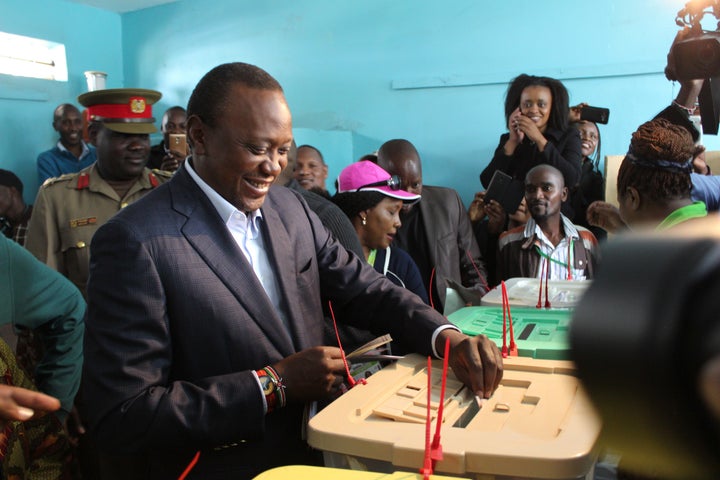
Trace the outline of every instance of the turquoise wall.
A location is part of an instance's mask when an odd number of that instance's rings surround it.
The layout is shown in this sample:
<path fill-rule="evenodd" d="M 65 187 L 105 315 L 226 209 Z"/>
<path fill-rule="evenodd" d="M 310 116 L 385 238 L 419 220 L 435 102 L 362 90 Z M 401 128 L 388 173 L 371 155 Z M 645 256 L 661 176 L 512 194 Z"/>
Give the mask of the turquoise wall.
<path fill-rule="evenodd" d="M 417 145 L 423 160 L 425 183 L 456 187 L 467 204 L 480 186 L 477 176 L 491 158 L 500 134 L 504 132 L 503 103 L 507 82 L 521 72 L 561 78 L 570 91 L 572 101 L 611 108 L 610 124 L 601 128 L 603 154 L 625 153 L 632 131 L 671 101 L 678 89 L 663 76 L 666 53 L 677 29 L 673 19 L 685 0 L 607 0 L 599 3 L 568 0 L 494 2 L 471 0 L 432 1 L 426 0 L 320 0 L 306 1 L 188 0 L 120 15 L 59 0 L 1 0 L 0 30 L 63 42 L 68 48 L 70 80 L 65 83 L 0 79 L 0 121 L 6 132 L 0 139 L 1 162 L 19 172 L 24 181 L 34 183 L 34 157 L 56 140 L 50 124 L 52 108 L 84 91 L 83 70 L 109 71 L 109 86 L 156 88 L 164 93 L 156 116 L 173 104 L 185 104 L 199 77 L 221 62 L 244 61 L 262 66 L 282 82 L 293 113 L 297 143 L 312 143 L 322 150 L 330 165 L 331 179 L 346 165 L 391 138 L 407 138 Z M 5 99 L 8 88 L 14 96 L 45 94 L 42 100 Z M 716 136 L 704 139 L 709 149 L 720 149 Z"/>
<path fill-rule="evenodd" d="M 331 178 L 349 163 L 391 138 L 408 138 L 418 147 L 423 161 L 425 183 L 454 186 L 467 204 L 480 187 L 478 175 L 489 161 L 504 128 L 503 103 L 507 81 L 522 72 L 561 78 L 570 91 L 572 101 L 611 108 L 610 125 L 600 128 L 604 154 L 625 153 L 632 131 L 669 103 L 678 89 L 662 75 L 667 51 L 677 30 L 674 19 L 684 0 L 610 0 L 598 2 L 516 0 L 512 2 L 387 0 L 346 1 L 320 0 L 298 2 L 218 0 L 206 2 L 184 1 L 123 15 L 123 51 L 127 82 L 159 89 L 165 93 L 165 105 L 185 103 L 195 83 L 209 69 L 222 62 L 244 61 L 261 65 L 283 84 L 293 113 L 298 143 L 315 143 L 329 161 Z M 709 148 L 717 148 L 717 138 L 708 138 Z"/>
<path fill-rule="evenodd" d="M 14 171 L 23 181 L 25 188 L 25 200 L 32 203 L 38 188 L 36 158 L 39 153 L 52 147 L 57 141 L 58 137 L 52 126 L 52 114 L 57 105 L 68 102 L 77 104 L 77 96 L 88 89 L 83 72 L 89 70 L 100 70 L 108 73 L 107 88 L 123 87 L 123 66 L 121 17 L 117 14 L 94 8 L 57 0 L 0 0 L 0 31 L 47 40 L 64 44 L 66 48 L 68 71 L 68 82 L 59 82 L 0 75 L 0 167 Z"/>

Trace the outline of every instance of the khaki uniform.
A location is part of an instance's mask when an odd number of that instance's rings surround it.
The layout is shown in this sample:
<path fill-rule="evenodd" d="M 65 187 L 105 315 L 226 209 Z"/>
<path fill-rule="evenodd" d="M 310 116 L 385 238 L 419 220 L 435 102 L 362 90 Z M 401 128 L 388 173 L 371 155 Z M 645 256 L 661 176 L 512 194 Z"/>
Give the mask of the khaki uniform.
<path fill-rule="evenodd" d="M 60 272 L 74 283 L 85 297 L 89 268 L 89 249 L 91 240 L 96 230 L 117 212 L 131 203 L 141 198 L 157 186 L 170 179 L 171 173 L 158 170 L 150 170 L 145 168 L 139 180 L 130 188 L 122 200 L 112 187 L 99 175 L 96 165 L 94 164 L 76 173 L 63 175 L 59 177 L 49 179 L 40 187 L 28 229 L 26 248 L 41 261 Z"/>

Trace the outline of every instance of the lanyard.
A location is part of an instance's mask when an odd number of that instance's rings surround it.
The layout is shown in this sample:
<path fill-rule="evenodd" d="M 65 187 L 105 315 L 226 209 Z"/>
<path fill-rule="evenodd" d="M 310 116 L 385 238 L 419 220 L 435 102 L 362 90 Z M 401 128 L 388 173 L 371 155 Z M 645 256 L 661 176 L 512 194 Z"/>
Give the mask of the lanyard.
<path fill-rule="evenodd" d="M 543 258 L 550 262 L 557 264 L 564 268 L 567 268 L 567 279 L 570 280 L 573 278 L 571 264 L 572 266 L 572 256 L 574 239 L 571 237 L 568 244 L 568 263 L 565 263 L 553 258 L 549 255 L 543 252 L 539 245 L 535 245 L 535 246 L 539 255 Z M 549 270 L 550 266 L 548 265 L 548 269 L 547 276 L 551 276 Z"/>
<path fill-rule="evenodd" d="M 374 265 L 376 258 L 377 250 L 375 249 L 371 249 L 367 260 L 370 265 L 374 267 Z"/>

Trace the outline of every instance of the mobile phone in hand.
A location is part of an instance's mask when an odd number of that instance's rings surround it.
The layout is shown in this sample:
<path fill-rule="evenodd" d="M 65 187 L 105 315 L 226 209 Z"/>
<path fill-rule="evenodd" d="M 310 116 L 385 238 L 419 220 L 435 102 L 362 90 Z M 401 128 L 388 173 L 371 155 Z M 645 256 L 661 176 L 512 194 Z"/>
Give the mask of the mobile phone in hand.
<path fill-rule="evenodd" d="M 580 120 L 584 120 L 602 124 L 607 124 L 609 119 L 609 109 L 607 108 L 596 107 L 588 106 L 584 106 L 580 112 Z"/>
<path fill-rule="evenodd" d="M 182 153 L 186 155 L 188 154 L 187 139 L 185 134 L 169 134 L 168 143 L 170 144 L 167 146 L 168 150 L 174 151 Z"/>

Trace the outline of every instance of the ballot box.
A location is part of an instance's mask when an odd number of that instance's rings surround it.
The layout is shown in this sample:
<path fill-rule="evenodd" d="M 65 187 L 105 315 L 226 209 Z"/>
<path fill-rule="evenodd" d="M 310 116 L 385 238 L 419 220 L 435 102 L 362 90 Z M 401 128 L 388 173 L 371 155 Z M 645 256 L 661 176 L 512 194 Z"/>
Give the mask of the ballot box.
<path fill-rule="evenodd" d="M 254 480 L 423 480 L 423 476 L 417 473 L 401 472 L 388 473 L 386 474 L 373 472 L 349 470 L 324 467 L 302 466 L 285 466 L 269 470 L 255 477 Z M 457 480 L 457 478 L 438 475 L 432 475 L 430 480 Z"/>
<path fill-rule="evenodd" d="M 568 337 L 568 330 L 573 311 L 572 309 L 554 309 L 518 307 L 511 307 L 510 311 L 513 325 L 513 332 L 519 355 L 543 359 L 566 360 L 570 359 L 570 347 Z M 447 316 L 448 320 L 459 328 L 464 333 L 471 336 L 482 334 L 487 336 L 496 343 L 499 348 L 503 346 L 503 310 L 501 306 L 477 306 L 462 308 Z M 510 345 L 510 330 L 509 319 L 506 317 L 506 345 Z"/>
<path fill-rule="evenodd" d="M 591 479 L 596 455 L 596 443 L 600 430 L 600 422 L 580 386 L 572 362 L 519 357 L 505 359 L 503 380 L 494 395 L 480 406 L 475 396 L 453 376 L 452 371 L 448 374 L 441 434 L 443 459 L 436 464 L 435 473 L 480 480 L 526 478 L 541 479 Z M 412 354 L 381 370 L 334 401 L 311 419 L 308 426 L 308 444 L 323 452 L 326 466 L 381 472 L 409 471 L 416 474 L 423 465 L 425 445 L 425 423 L 427 403 L 427 358 Z M 433 361 L 431 415 L 437 418 L 442 372 L 441 361 Z"/>
<path fill-rule="evenodd" d="M 539 297 L 544 307 L 546 297 L 545 292 L 546 282 L 542 281 L 542 295 L 540 295 L 540 278 L 512 278 L 505 281 L 510 306 L 537 307 Z M 550 303 L 552 308 L 572 308 L 576 306 L 587 288 L 591 285 L 591 280 L 547 280 L 547 299 Z M 481 298 L 481 305 L 502 306 L 502 293 L 499 285 Z"/>

